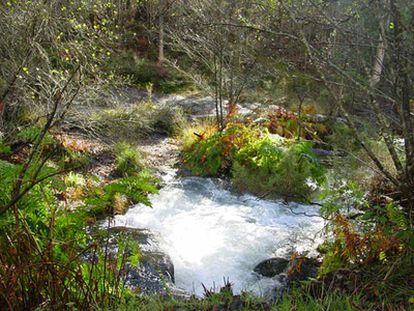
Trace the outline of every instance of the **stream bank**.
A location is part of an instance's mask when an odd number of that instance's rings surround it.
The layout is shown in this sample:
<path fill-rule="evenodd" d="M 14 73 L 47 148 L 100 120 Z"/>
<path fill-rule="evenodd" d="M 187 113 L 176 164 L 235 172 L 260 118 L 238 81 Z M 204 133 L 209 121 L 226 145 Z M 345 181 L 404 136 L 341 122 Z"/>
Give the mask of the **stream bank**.
<path fill-rule="evenodd" d="M 177 175 L 176 167 L 179 163 L 180 147 L 178 141 L 165 135 L 155 133 L 137 142 L 137 148 L 143 156 L 145 166 L 152 168 L 161 179 L 163 186 L 158 194 L 150 195 L 152 208 L 142 205 L 133 206 L 123 215 L 116 215 L 112 230 L 126 233 L 138 241 L 144 253 L 137 267 L 129 266 L 127 285 L 138 290 L 142 294 L 172 294 L 179 297 L 187 297 L 191 295 L 202 296 L 206 289 L 218 290 L 226 279 L 231 283 L 236 295 L 246 290 L 270 300 L 288 285 L 287 265 L 272 275 L 260 273 L 256 267 L 262 262 L 271 258 L 281 258 L 286 262 L 294 252 L 307 252 L 312 256 L 316 255 L 316 246 L 324 240 L 321 233 L 325 221 L 318 217 L 308 217 L 304 214 L 317 214 L 315 207 L 291 202 L 264 200 L 250 195 L 233 193 L 226 183 L 219 179 Z M 170 105 L 178 105 L 180 109 L 186 109 L 189 115 L 202 117 L 210 113 L 199 108 L 211 99 L 178 98 L 172 101 Z M 157 98 L 154 102 L 164 105 L 169 103 L 166 98 Z M 298 212 L 293 215 L 291 208 Z M 131 105 L 125 101 L 125 106 Z"/>

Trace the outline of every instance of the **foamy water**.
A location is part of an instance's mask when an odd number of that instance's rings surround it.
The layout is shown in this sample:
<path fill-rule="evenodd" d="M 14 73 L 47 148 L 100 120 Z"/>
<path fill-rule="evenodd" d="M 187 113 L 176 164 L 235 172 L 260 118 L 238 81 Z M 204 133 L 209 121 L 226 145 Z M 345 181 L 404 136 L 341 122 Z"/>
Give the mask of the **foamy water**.
<path fill-rule="evenodd" d="M 202 283 L 208 288 L 219 287 L 223 284 L 223 278 L 228 278 L 234 285 L 234 291 L 251 290 L 259 294 L 263 289 L 260 284 L 269 284 L 252 272 L 256 264 L 273 256 L 286 256 L 293 251 L 314 251 L 317 245 L 322 242 L 321 232 L 324 223 L 321 218 L 295 214 L 302 213 L 315 215 L 319 212 L 315 207 L 296 204 L 288 205 L 296 213 L 292 213 L 284 203 L 257 199 L 253 196 L 237 196 L 224 189 L 212 179 L 194 177 L 178 179 L 173 178 L 169 175 L 167 186 L 151 198 L 152 208 L 141 205 L 132 208 L 124 215 L 115 217 L 115 225 L 149 229 L 159 234 L 159 243 L 162 250 L 170 256 L 174 264 L 176 285 L 200 296 L 203 292 Z"/>

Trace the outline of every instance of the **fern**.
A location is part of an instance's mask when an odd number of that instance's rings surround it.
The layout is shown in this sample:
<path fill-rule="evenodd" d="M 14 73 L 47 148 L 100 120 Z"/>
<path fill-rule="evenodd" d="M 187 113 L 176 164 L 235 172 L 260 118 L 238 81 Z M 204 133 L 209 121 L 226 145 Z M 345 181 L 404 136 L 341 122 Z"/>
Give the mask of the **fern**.
<path fill-rule="evenodd" d="M 158 190 L 157 185 L 158 181 L 152 174 L 147 171 L 144 171 L 136 175 L 119 179 L 101 188 L 95 188 L 86 200 L 86 205 L 88 206 L 89 214 L 96 216 L 108 213 L 112 213 L 114 208 L 116 198 L 122 195 L 126 197 L 129 204 L 135 204 L 142 203 L 150 207 L 151 203 L 148 197 L 149 194 L 157 193 Z"/>
<path fill-rule="evenodd" d="M 21 166 L 12 164 L 6 161 L 0 160 L 0 205 L 6 205 L 11 199 L 11 193 L 13 185 L 16 179 L 21 168 Z"/>
<path fill-rule="evenodd" d="M 234 183 L 238 186 L 246 187 L 246 190 L 259 194 L 263 193 L 287 195 L 302 199 L 308 196 L 313 191 L 307 182 L 311 179 L 320 184 L 324 181 L 324 171 L 317 158 L 312 151 L 312 144 L 306 141 L 297 143 L 267 134 L 262 138 L 246 145 L 237 152 L 235 158 L 235 163 L 232 170 Z"/>
<path fill-rule="evenodd" d="M 141 156 L 137 149 L 131 145 L 125 142 L 119 142 L 115 147 L 114 153 L 115 155 L 115 162 L 116 172 L 121 176 L 130 176 L 136 174 L 144 168 L 141 162 Z"/>
<path fill-rule="evenodd" d="M 17 134 L 17 137 L 29 143 L 33 143 L 37 141 L 42 131 L 42 129 L 38 127 L 34 126 L 32 126 L 24 129 Z M 55 141 L 52 136 L 48 133 L 47 132 L 45 136 L 43 139 L 42 144 L 45 145 L 49 145 L 54 143 Z"/>
<path fill-rule="evenodd" d="M 408 227 L 407 220 L 403 212 L 398 205 L 396 205 L 392 202 L 386 205 L 386 210 L 388 218 L 392 223 L 396 225 L 399 230 L 406 230 Z"/>

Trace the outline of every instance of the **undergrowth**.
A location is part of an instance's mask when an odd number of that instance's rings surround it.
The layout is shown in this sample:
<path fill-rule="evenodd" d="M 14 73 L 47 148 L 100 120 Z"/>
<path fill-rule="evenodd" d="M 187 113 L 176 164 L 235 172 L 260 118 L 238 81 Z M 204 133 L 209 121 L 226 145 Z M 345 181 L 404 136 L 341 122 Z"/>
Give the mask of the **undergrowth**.
<path fill-rule="evenodd" d="M 317 311 L 321 310 L 338 311 L 365 310 L 375 310 L 375 305 L 364 301 L 359 295 L 345 295 L 338 292 L 327 292 L 318 297 L 313 295 L 303 286 L 293 288 L 289 293 L 276 298 L 273 302 L 267 302 L 251 293 L 245 292 L 239 295 L 234 295 L 230 287 L 226 287 L 215 293 L 206 293 L 203 298 L 192 297 L 185 300 L 171 297 L 149 296 L 138 298 L 134 297 L 130 297 L 121 302 L 118 307 L 118 310 L 126 311 L 133 310 L 153 311 L 172 310 L 193 310 L 202 311 L 223 310 L 266 311 L 270 310 L 279 311 L 289 311 L 293 310 L 304 311 L 312 310 Z"/>
<path fill-rule="evenodd" d="M 132 175 L 142 170 L 143 166 L 141 156 L 137 149 L 131 145 L 125 142 L 120 142 L 115 145 L 114 151 L 115 159 L 115 170 L 117 174 L 121 176 L 125 176 Z"/>
<path fill-rule="evenodd" d="M 124 201 L 123 209 L 130 204 L 141 203 L 149 205 L 148 195 L 157 191 L 157 181 L 148 171 L 137 166 L 135 155 L 128 146 L 118 146 L 117 153 L 118 165 L 128 173 L 117 179 L 103 184 L 96 178 L 83 172 L 79 162 L 73 160 L 81 157 L 77 152 L 67 149 L 48 132 L 43 139 L 39 138 L 41 131 L 37 128 L 29 128 L 20 132 L 15 143 L 11 145 L 3 140 L 0 155 L 0 248 L 3 250 L 0 255 L 0 307 L 11 310 L 65 310 L 111 308 L 128 292 L 124 282 L 126 261 L 136 265 L 139 255 L 139 251 L 135 242 L 127 239 L 119 239 L 116 250 L 110 250 L 104 246 L 110 238 L 109 232 L 94 225 L 98 217 L 108 216 L 118 212 L 120 201 Z M 27 162 L 27 154 L 31 155 L 32 145 L 41 143 L 31 162 Z M 96 228 L 92 231 L 87 228 L 92 225 Z M 20 185 L 19 192 L 16 192 L 16 185 Z"/>
<path fill-rule="evenodd" d="M 131 51 L 123 51 L 120 53 L 112 56 L 109 63 L 109 69 L 129 79 L 131 83 L 142 88 L 146 88 L 150 83 L 154 87 L 156 91 L 167 94 L 182 92 L 192 88 L 192 83 L 176 70 L 175 69 L 165 65 L 162 66 L 145 58 L 140 57 Z"/>
<path fill-rule="evenodd" d="M 301 200 L 305 199 L 315 190 L 311 183 L 320 184 L 324 181 L 324 171 L 312 149 L 312 142 L 304 140 L 298 141 L 282 137 L 276 134 L 269 133 L 267 129 L 256 125 L 241 123 L 228 123 L 227 127 L 221 132 L 212 132 L 209 126 L 194 135 L 195 139 L 193 143 L 188 137 L 190 132 L 186 131 L 183 152 L 184 163 L 194 174 L 204 176 L 231 176 L 233 183 L 239 190 L 261 195 L 280 195 Z"/>
<path fill-rule="evenodd" d="M 88 132 L 102 139 L 115 141 L 124 140 L 131 142 L 137 139 L 145 138 L 152 134 L 173 135 L 184 121 L 181 111 L 169 106 L 156 104 L 149 100 L 136 102 L 132 107 L 122 107 L 100 110 L 93 113 L 82 126 Z"/>

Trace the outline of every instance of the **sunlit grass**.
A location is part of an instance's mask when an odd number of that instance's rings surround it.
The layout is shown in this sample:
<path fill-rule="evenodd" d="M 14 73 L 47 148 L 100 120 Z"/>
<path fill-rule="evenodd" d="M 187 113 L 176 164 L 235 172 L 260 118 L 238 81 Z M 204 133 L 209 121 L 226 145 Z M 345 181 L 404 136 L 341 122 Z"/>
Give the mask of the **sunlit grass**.
<path fill-rule="evenodd" d="M 205 138 L 211 137 L 218 130 L 216 122 L 213 118 L 208 118 L 204 119 L 200 119 L 193 122 L 183 125 L 178 134 L 178 140 L 181 142 L 183 150 L 187 150 L 197 141 L 202 137 Z"/>

